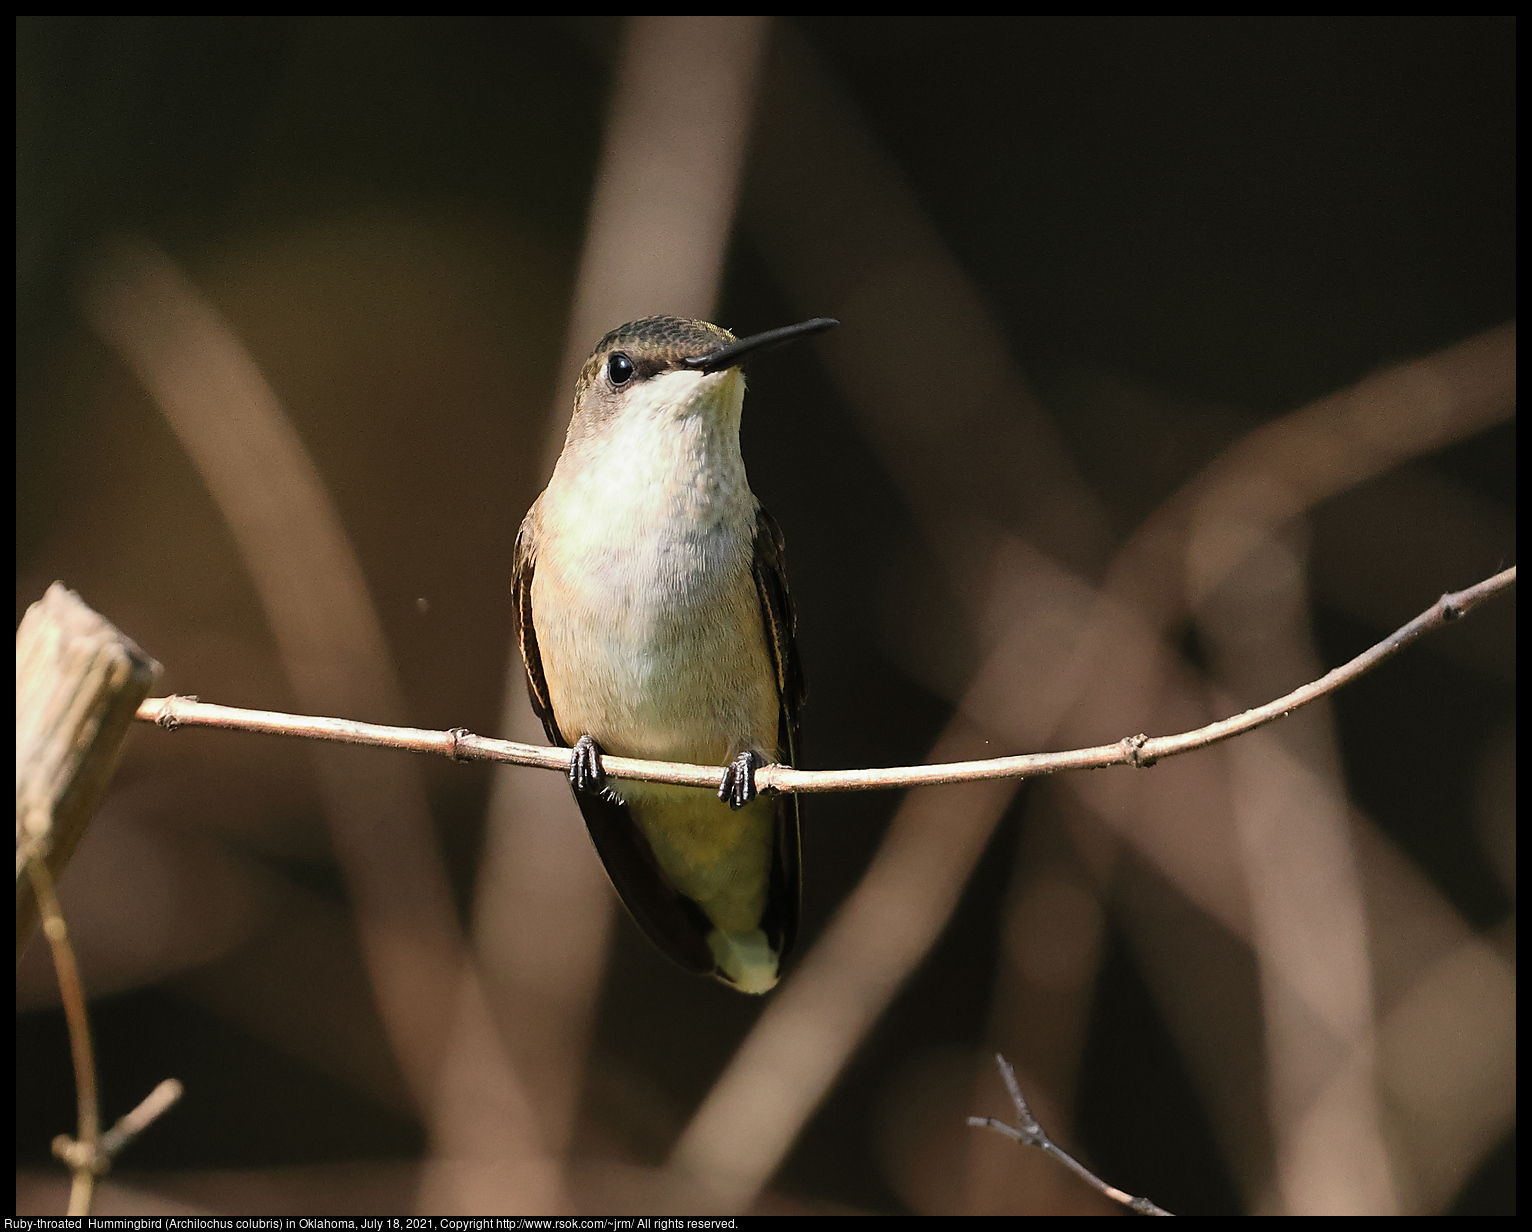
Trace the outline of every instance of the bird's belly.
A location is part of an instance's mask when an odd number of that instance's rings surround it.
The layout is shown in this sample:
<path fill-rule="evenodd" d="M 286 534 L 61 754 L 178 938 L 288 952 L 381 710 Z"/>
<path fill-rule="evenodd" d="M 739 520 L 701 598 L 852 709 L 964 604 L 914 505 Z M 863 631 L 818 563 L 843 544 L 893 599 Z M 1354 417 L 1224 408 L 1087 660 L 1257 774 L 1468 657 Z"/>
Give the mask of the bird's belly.
<path fill-rule="evenodd" d="M 681 569 L 638 569 L 630 559 L 608 557 L 563 586 L 543 585 L 543 571 L 533 577 L 533 609 L 550 700 L 561 731 L 570 742 L 589 734 L 609 754 L 720 765 L 749 748 L 775 759 L 778 712 L 775 673 L 767 652 L 761 610 L 747 560 L 728 567 Z"/>

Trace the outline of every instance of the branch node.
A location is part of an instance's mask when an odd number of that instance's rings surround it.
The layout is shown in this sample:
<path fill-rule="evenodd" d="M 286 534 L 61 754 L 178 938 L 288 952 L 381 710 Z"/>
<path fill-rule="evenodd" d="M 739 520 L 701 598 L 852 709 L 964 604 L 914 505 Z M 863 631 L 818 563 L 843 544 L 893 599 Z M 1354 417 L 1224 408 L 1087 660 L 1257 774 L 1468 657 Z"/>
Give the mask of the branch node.
<path fill-rule="evenodd" d="M 460 727 L 448 729 L 447 734 L 450 739 L 450 747 L 448 753 L 449 758 L 455 762 L 465 762 L 472 759 L 460 750 L 460 742 L 465 739 L 472 738 L 475 734 L 468 729 Z"/>
<path fill-rule="evenodd" d="M 1444 622 L 1452 621 L 1461 618 L 1466 612 L 1467 608 L 1462 601 L 1460 593 L 1450 592 L 1442 595 L 1439 601 L 1441 609 L 1441 617 Z"/>
<path fill-rule="evenodd" d="M 172 694 L 165 699 L 165 704 L 156 720 L 157 725 L 168 732 L 172 732 L 184 725 L 174 710 L 178 702 L 197 702 L 201 700 L 195 695 L 178 695 Z"/>
<path fill-rule="evenodd" d="M 110 1165 L 98 1151 L 66 1134 L 59 1134 L 52 1141 L 51 1148 L 54 1155 L 73 1171 L 85 1170 L 97 1175 L 103 1174 Z"/>
<path fill-rule="evenodd" d="M 1151 756 L 1143 756 L 1142 751 L 1147 744 L 1149 739 L 1146 734 L 1141 733 L 1124 739 L 1119 743 L 1128 760 L 1128 764 L 1136 768 L 1147 768 L 1156 764 L 1158 758 Z"/>

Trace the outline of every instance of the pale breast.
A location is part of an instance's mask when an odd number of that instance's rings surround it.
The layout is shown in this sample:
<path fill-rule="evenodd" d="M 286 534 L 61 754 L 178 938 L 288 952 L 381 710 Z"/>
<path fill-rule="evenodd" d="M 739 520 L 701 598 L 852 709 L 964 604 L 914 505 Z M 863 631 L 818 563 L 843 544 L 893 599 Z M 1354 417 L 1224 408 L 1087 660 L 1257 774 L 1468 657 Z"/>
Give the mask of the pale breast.
<path fill-rule="evenodd" d="M 594 483 L 564 504 L 564 517 L 544 527 L 533 584 L 533 610 L 549 694 L 561 729 L 570 741 L 589 733 L 609 753 L 718 764 L 749 747 L 775 757 L 778 703 L 752 571 L 754 503 L 746 488 L 742 500 L 687 501 L 686 495 L 650 489 L 627 501 Z"/>

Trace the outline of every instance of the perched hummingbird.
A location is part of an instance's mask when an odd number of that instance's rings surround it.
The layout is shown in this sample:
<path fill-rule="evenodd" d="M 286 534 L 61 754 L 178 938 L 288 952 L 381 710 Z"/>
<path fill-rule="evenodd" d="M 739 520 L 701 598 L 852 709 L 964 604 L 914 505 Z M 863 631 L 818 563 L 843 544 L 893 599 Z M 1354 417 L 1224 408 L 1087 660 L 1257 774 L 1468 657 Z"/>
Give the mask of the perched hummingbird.
<path fill-rule="evenodd" d="M 738 439 L 746 383 L 740 365 L 770 349 L 833 327 L 836 321 L 820 318 L 743 339 L 705 321 L 653 316 L 624 325 L 603 337 L 581 370 L 567 439 L 546 489 L 532 505 L 518 533 L 511 584 L 517 631 L 532 704 L 553 744 L 573 748 L 569 776 L 591 838 L 619 895 L 648 938 L 681 966 L 754 994 L 773 988 L 796 933 L 801 895 L 797 796 L 757 795 L 753 771 L 768 762 L 796 763 L 803 692 L 780 528 L 749 489 Z M 601 754 L 724 766 L 719 791 L 605 778 Z"/>

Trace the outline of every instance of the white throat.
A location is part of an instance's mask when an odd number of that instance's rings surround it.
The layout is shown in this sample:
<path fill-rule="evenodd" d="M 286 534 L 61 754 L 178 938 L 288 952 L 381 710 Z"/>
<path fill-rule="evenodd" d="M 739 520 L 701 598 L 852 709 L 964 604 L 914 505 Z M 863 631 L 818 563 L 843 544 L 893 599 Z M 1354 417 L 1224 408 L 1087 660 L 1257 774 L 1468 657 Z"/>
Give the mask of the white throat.
<path fill-rule="evenodd" d="M 562 457 L 550 483 L 545 509 L 558 519 L 554 534 L 575 536 L 591 544 L 637 551 L 642 555 L 670 546 L 700 548 L 711 539 L 709 556 L 734 545 L 715 541 L 743 536 L 747 546 L 754 536 L 755 500 L 750 492 L 739 445 L 739 426 L 746 383 L 738 369 L 710 375 L 681 370 L 656 375 L 634 389 L 618 415 L 570 456 Z"/>

